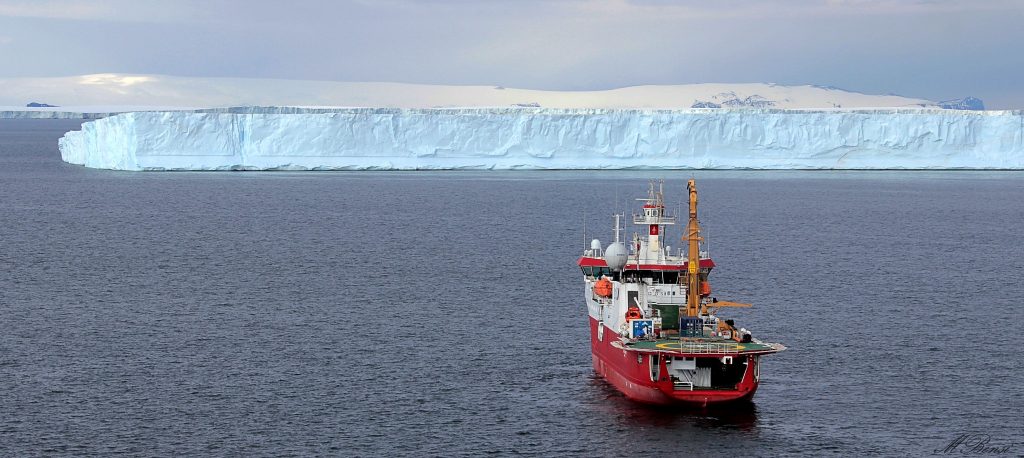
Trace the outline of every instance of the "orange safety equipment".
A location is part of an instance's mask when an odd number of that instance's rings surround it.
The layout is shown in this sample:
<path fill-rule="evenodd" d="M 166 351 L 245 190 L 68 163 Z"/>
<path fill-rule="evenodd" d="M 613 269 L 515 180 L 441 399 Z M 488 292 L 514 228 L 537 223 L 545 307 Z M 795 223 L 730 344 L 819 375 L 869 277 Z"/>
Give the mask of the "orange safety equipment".
<path fill-rule="evenodd" d="M 594 293 L 598 296 L 607 298 L 612 296 L 612 283 L 606 278 L 603 277 L 595 283 L 594 288 Z"/>

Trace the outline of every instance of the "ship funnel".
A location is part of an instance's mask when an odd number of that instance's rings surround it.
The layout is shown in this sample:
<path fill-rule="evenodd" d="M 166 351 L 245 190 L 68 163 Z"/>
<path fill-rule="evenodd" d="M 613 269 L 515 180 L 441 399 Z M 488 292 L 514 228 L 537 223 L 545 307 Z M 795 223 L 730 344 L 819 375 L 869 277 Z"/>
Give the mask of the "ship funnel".
<path fill-rule="evenodd" d="M 611 270 L 616 272 L 621 271 L 626 264 L 628 259 L 628 254 L 625 246 L 621 241 L 616 241 L 608 246 L 604 253 L 604 258 L 608 266 Z"/>

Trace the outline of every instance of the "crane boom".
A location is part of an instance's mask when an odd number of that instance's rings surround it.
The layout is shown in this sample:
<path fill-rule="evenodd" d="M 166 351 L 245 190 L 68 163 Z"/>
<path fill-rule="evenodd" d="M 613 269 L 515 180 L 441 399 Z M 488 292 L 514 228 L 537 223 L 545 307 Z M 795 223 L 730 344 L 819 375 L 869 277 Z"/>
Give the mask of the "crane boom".
<path fill-rule="evenodd" d="M 698 201 L 695 180 L 690 179 L 687 184 L 689 199 L 689 212 L 685 238 L 683 240 L 688 245 L 687 258 L 688 265 L 687 274 L 687 293 L 686 316 L 697 318 L 701 302 L 700 287 L 699 289 L 700 275 L 699 242 L 701 241 L 699 224 L 697 218 L 697 205 Z"/>

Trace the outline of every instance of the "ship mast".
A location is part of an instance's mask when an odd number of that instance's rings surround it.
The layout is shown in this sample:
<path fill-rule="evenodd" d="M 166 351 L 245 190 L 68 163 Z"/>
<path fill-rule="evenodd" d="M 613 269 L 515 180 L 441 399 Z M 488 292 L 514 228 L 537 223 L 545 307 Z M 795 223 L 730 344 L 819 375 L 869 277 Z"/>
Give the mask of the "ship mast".
<path fill-rule="evenodd" d="M 687 259 L 688 266 L 686 315 L 690 317 L 698 317 L 701 301 L 699 267 L 699 242 L 701 241 L 699 224 L 697 218 L 697 192 L 694 179 L 690 179 L 687 184 L 689 196 L 689 216 L 685 234 L 683 241 L 688 244 Z"/>

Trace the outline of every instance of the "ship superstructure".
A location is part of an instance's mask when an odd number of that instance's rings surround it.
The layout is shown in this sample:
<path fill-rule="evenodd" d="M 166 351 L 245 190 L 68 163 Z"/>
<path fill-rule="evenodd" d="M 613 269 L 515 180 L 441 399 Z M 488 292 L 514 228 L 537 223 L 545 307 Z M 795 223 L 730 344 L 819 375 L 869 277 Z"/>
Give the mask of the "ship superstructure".
<path fill-rule="evenodd" d="M 666 212 L 662 183 L 651 183 L 647 197 L 640 199 L 641 211 L 632 215 L 632 223 L 641 229 L 627 242 L 620 240 L 621 215 L 615 214 L 615 240 L 604 249 L 598 240 L 593 240 L 578 262 L 584 276 L 584 293 L 589 315 L 593 365 L 595 370 L 630 399 L 651 404 L 708 404 L 751 399 L 756 391 L 760 377 L 760 357 L 786 349 L 782 345 L 761 342 L 744 328 L 737 328 L 733 321 L 718 316 L 718 310 L 728 307 L 750 307 L 745 304 L 712 299 L 708 274 L 716 265 L 701 249 L 703 240 L 697 214 L 697 192 L 694 180 L 689 180 L 687 187 L 689 212 L 683 236 L 684 245 L 674 256 L 663 240 L 664 228 L 678 224 L 677 218 Z"/>

